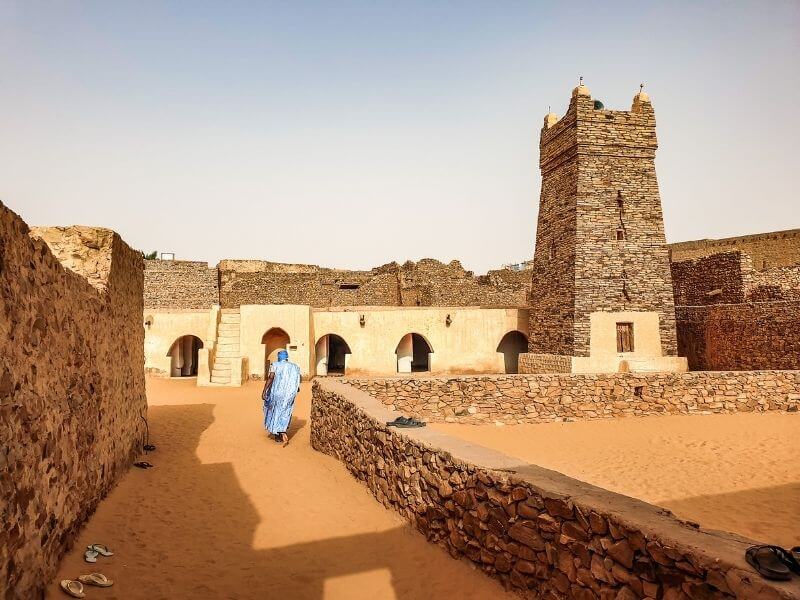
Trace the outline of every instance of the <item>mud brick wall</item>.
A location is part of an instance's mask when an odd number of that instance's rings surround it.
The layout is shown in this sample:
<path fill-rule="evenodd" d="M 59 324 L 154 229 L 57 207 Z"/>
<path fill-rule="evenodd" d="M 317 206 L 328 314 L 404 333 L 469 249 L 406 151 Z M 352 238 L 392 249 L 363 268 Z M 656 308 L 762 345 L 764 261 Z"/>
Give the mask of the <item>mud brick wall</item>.
<path fill-rule="evenodd" d="M 166 260 L 144 260 L 144 305 L 146 309 L 209 309 L 214 304 L 219 304 L 218 273 L 217 268 L 210 268 L 206 262 Z"/>
<path fill-rule="evenodd" d="M 556 123 L 546 118 L 540 141 L 540 165 L 542 176 L 539 223 L 534 257 L 529 349 L 531 353 L 589 356 L 590 313 L 597 311 L 639 311 L 658 312 L 660 319 L 662 349 L 666 355 L 675 355 L 677 349 L 672 281 L 654 160 L 657 146 L 654 111 L 650 102 L 637 96 L 630 111 L 595 110 L 593 100 L 584 87 L 573 94 L 566 116 Z M 624 235 L 625 240 L 618 240 L 617 231 Z"/>
<path fill-rule="evenodd" d="M 800 229 L 790 230 L 719 239 L 709 239 L 675 243 L 669 245 L 672 260 L 677 262 L 692 259 L 700 258 L 724 252 L 739 251 L 751 257 L 753 265 L 756 270 L 763 270 L 768 268 L 800 265 Z"/>
<path fill-rule="evenodd" d="M 78 529 L 130 465 L 143 441 L 146 407 L 143 366 L 143 258 L 109 230 L 80 227 L 38 229 L 34 237 L 18 216 L 0 203 L 0 357 L 0 500 L 0 599 L 40 599 L 45 583 L 50 581 L 64 552 L 70 547 Z"/>
<path fill-rule="evenodd" d="M 571 373 L 571 357 L 569 356 L 546 354 L 521 353 L 519 357 L 518 373 L 527 374 L 550 373 Z"/>
<path fill-rule="evenodd" d="M 321 308 L 341 306 L 454 306 L 525 307 L 530 285 L 530 273 L 506 270 L 492 271 L 484 276 L 475 276 L 456 261 L 446 264 L 430 259 L 423 259 L 416 263 L 408 262 L 402 265 L 391 263 L 366 271 L 353 271 L 323 268 L 315 265 L 297 265 L 259 261 L 222 261 L 219 266 L 220 301 L 223 308 L 235 308 L 243 304 L 298 304 Z"/>
<path fill-rule="evenodd" d="M 360 389 L 391 409 L 432 422 L 487 423 L 519 424 L 666 414 L 727 413 L 778 410 L 796 410 L 800 404 L 800 371 L 758 371 L 745 373 L 717 372 L 581 375 L 557 374 L 408 378 L 342 379 L 348 385 Z"/>
<path fill-rule="evenodd" d="M 526 598 L 582 599 L 689 598 L 723 599 L 732 598 L 796 598 L 800 592 L 798 581 L 777 584 L 762 580 L 743 560 L 749 541 L 723 532 L 703 530 L 675 518 L 669 511 L 567 477 L 426 428 L 399 430 L 386 428 L 384 423 L 398 416 L 364 393 L 338 382 L 318 380 L 314 383 L 311 416 L 311 441 L 315 449 L 335 457 L 387 508 L 397 511 L 430 542 L 444 548 L 453 558 L 466 560 Z"/>
<path fill-rule="evenodd" d="M 679 354 L 687 357 L 690 369 L 710 371 L 727 370 L 743 371 L 761 369 L 800 369 L 800 300 L 788 301 L 760 302 L 706 306 L 677 306 Z"/>

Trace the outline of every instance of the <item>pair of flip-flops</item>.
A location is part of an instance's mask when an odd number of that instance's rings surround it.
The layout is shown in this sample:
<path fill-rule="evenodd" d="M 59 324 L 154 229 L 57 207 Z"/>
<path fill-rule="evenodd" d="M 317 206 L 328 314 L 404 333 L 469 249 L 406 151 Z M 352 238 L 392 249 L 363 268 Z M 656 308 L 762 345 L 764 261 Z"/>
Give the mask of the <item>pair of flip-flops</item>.
<path fill-rule="evenodd" d="M 101 555 L 106 557 L 113 556 L 113 552 L 106 546 L 102 544 L 94 544 L 87 546 L 86 552 L 85 550 L 84 558 L 86 562 L 94 563 L 97 562 L 97 557 Z"/>
<path fill-rule="evenodd" d="M 425 427 L 426 423 L 418 420 L 412 417 L 406 417 L 400 416 L 393 420 L 395 421 L 386 422 L 386 427 L 410 428 Z"/>
<path fill-rule="evenodd" d="M 84 584 L 100 587 L 109 587 L 113 585 L 113 581 L 109 579 L 101 573 L 93 573 L 86 575 L 80 575 L 77 580 L 61 580 L 60 585 L 62 590 L 69 595 L 75 598 L 85 598 Z"/>
<path fill-rule="evenodd" d="M 764 578 L 775 580 L 790 580 L 792 572 L 800 576 L 800 546 L 796 546 L 789 550 L 773 545 L 757 545 L 749 547 L 744 555 L 748 563 Z"/>

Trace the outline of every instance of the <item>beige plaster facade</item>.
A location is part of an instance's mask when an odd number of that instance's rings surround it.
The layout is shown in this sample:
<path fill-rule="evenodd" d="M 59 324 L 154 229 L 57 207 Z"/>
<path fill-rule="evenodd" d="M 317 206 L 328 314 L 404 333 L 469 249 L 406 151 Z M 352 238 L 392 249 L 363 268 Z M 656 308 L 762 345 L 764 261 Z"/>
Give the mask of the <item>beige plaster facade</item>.
<path fill-rule="evenodd" d="M 346 352 L 343 357 L 344 372 L 348 375 L 388 375 L 411 372 L 413 360 L 415 369 L 437 374 L 504 373 L 517 364 L 506 355 L 513 351 L 513 344 L 503 344 L 506 353 L 497 350 L 507 335 L 526 343 L 528 316 L 524 309 L 495 309 L 452 307 L 358 307 L 319 309 L 301 305 L 244 305 L 230 318 L 239 317 L 238 326 L 226 326 L 217 305 L 208 310 L 167 311 L 155 310 L 145 311 L 145 349 L 146 367 L 155 373 L 167 376 L 176 374 L 170 351 L 179 339 L 188 335 L 199 337 L 204 347 L 199 351 L 197 374 L 199 385 L 214 384 L 213 374 L 221 371 L 214 359 L 227 347 L 231 349 L 227 360 L 244 371 L 231 374 L 229 384 L 236 385 L 246 378 L 262 378 L 277 349 L 275 340 L 289 340 L 284 345 L 292 361 L 299 365 L 304 377 L 327 374 L 329 357 L 330 340 L 337 338 L 339 352 Z M 414 352 L 411 333 L 432 351 L 426 353 L 427 365 Z M 219 336 L 236 336 L 230 340 Z"/>
<path fill-rule="evenodd" d="M 684 372 L 688 370 L 686 357 L 664 356 L 662 350 L 659 317 L 658 312 L 622 311 L 620 312 L 594 312 L 590 314 L 590 340 L 588 357 L 572 356 L 572 373 L 645 372 Z M 617 344 L 617 324 L 630 324 L 632 329 L 633 350 L 628 352 L 619 352 Z"/>

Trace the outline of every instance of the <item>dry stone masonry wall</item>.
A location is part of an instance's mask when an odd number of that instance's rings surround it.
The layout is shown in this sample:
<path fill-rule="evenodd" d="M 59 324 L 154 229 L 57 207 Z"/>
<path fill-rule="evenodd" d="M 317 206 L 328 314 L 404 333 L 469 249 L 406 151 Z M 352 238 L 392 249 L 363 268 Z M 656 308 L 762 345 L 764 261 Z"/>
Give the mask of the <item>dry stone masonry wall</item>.
<path fill-rule="evenodd" d="M 81 227 L 37 229 L 34 236 L 18 216 L 0 203 L 0 375 L 0 598 L 7 600 L 41 598 L 44 583 L 52 579 L 61 556 L 70 546 L 78 529 L 129 466 L 143 439 L 146 410 L 143 365 L 143 292 L 142 257 L 110 230 Z"/>
<path fill-rule="evenodd" d="M 211 268 L 204 262 L 165 260 L 145 260 L 144 265 L 144 293 L 146 309 L 209 309 L 214 304 L 219 304 L 218 273 L 217 268 Z"/>
<path fill-rule="evenodd" d="M 601 489 L 425 428 L 399 431 L 384 426 L 397 415 L 361 391 L 333 380 L 316 380 L 312 393 L 311 439 L 313 447 L 340 460 L 386 507 L 397 511 L 431 542 L 446 549 L 453 557 L 469 560 L 478 568 L 526 598 L 629 600 L 640 598 L 665 599 L 800 598 L 798 582 L 773 583 L 762 580 L 742 559 L 749 541 L 726 533 L 701 530 L 695 525 L 677 520 L 669 511 Z"/>
<path fill-rule="evenodd" d="M 581 375 L 563 374 L 407 378 L 343 379 L 345 383 L 365 392 L 392 410 L 433 422 L 440 421 L 477 424 L 488 423 L 519 424 L 650 415 L 724 413 L 781 410 L 797 411 L 800 404 L 800 371 L 756 371 L 748 372 L 645 373 Z"/>

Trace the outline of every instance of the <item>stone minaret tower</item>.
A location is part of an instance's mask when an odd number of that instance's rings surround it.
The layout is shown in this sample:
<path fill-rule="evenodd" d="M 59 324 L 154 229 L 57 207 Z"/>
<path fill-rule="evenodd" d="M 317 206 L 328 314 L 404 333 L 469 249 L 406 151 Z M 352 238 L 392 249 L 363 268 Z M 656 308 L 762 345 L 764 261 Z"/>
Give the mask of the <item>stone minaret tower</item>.
<path fill-rule="evenodd" d="M 611 111 L 595 105 L 588 89 L 582 85 L 574 89 L 567 113 L 560 120 L 552 113 L 546 116 L 540 139 L 540 164 L 542 182 L 530 306 L 530 353 L 588 356 L 590 347 L 590 313 L 637 311 L 657 314 L 662 354 L 674 356 L 676 352 L 676 328 L 670 268 L 654 161 L 657 146 L 654 111 L 647 94 L 641 91 L 634 97 L 631 111 Z"/>

